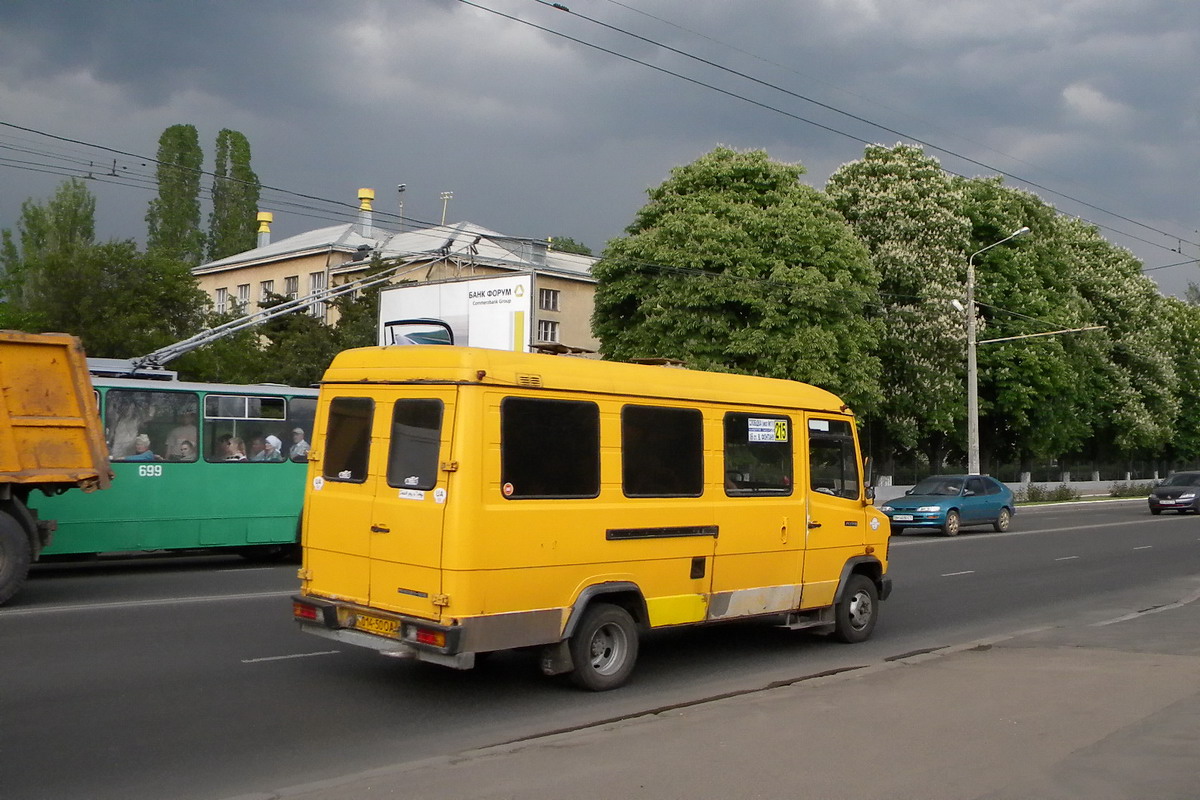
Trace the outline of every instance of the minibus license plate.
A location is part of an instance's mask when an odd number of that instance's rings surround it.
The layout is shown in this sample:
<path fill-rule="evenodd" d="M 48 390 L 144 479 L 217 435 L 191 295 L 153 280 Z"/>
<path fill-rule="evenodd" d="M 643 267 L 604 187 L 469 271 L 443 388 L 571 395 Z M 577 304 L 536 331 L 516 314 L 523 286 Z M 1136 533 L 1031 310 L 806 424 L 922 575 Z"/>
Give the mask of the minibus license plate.
<path fill-rule="evenodd" d="M 891 518 L 895 521 L 912 521 L 914 516 L 910 515 L 895 515 Z"/>
<path fill-rule="evenodd" d="M 366 615 L 358 614 L 355 618 L 354 628 L 376 634 L 395 638 L 398 634 L 399 628 L 399 622 L 395 620 L 385 619 Z"/>

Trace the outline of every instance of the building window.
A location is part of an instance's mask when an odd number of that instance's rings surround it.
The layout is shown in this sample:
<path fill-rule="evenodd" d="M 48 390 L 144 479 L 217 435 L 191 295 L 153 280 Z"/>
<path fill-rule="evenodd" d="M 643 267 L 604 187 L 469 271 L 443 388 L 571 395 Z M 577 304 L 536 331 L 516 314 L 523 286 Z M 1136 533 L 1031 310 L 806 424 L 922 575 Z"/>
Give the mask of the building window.
<path fill-rule="evenodd" d="M 237 295 L 238 311 L 244 311 L 249 304 L 250 298 L 250 284 L 242 284 L 237 286 Z"/>
<path fill-rule="evenodd" d="M 269 296 L 274 293 L 274 280 L 265 280 L 260 282 L 260 291 L 259 302 L 263 303 L 267 302 Z"/>
<path fill-rule="evenodd" d="M 539 288 L 539 309 L 550 311 L 560 311 L 560 290 L 553 289 Z"/>
<path fill-rule="evenodd" d="M 543 320 L 538 321 L 537 337 L 538 341 L 547 342 L 559 342 L 559 324 L 557 321 Z"/>
<path fill-rule="evenodd" d="M 289 276 L 284 279 L 284 294 L 289 299 L 295 299 L 298 297 L 299 285 L 299 280 L 298 276 Z"/>
<path fill-rule="evenodd" d="M 227 288 L 220 288 L 215 291 L 215 309 L 217 314 L 222 314 L 226 313 L 228 302 L 228 292 Z"/>
<path fill-rule="evenodd" d="M 326 285 L 326 276 L 324 272 L 312 272 L 309 277 L 309 294 L 313 295 L 325 289 Z M 324 314 L 325 304 L 321 302 L 315 302 L 310 305 L 309 310 L 310 315 L 320 319 L 324 319 Z"/>

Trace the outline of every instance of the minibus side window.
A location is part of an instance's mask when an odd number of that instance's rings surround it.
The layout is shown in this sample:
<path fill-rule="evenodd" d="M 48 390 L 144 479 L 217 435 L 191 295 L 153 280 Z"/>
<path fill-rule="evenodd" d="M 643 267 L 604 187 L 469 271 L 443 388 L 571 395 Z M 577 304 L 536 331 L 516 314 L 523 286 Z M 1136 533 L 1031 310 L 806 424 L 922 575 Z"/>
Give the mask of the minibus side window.
<path fill-rule="evenodd" d="M 438 460 L 443 409 L 443 403 L 437 399 L 403 399 L 396 401 L 393 411 L 389 448 L 387 476 L 389 486 L 417 490 L 432 490 L 436 484 L 439 464 Z"/>
<path fill-rule="evenodd" d="M 323 474 L 326 479 L 359 483 L 366 482 L 374 402 L 370 398 L 337 397 L 331 401 L 325 443 L 325 453 L 323 465 Z"/>
<path fill-rule="evenodd" d="M 507 397 L 501 401 L 501 478 L 503 495 L 511 499 L 560 497 L 565 498 L 597 497 L 599 493 L 599 408 L 592 402 Z"/>
<path fill-rule="evenodd" d="M 623 408 L 621 417 L 622 445 L 622 478 L 624 495 L 632 497 L 677 496 L 699 497 L 703 490 L 703 417 L 700 410 L 629 405 Z"/>
<path fill-rule="evenodd" d="M 848 421 L 840 420 L 809 419 L 810 482 L 814 491 L 850 499 L 858 499 L 860 482 L 859 467 L 855 452 L 853 434 Z"/>
<path fill-rule="evenodd" d="M 792 494 L 793 468 L 790 418 L 785 416 L 731 412 L 724 416 L 724 451 L 725 489 L 728 496 L 770 495 L 775 496 Z"/>

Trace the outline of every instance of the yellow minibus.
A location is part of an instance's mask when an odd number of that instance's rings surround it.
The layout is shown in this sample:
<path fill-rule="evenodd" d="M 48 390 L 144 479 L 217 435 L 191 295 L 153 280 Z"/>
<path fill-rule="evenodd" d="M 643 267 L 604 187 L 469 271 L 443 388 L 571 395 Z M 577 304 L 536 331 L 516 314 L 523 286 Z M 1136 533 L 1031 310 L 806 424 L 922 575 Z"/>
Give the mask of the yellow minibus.
<path fill-rule="evenodd" d="M 892 584 L 887 572 L 890 527 L 864 483 L 854 417 L 838 397 L 819 388 L 791 381 L 572 357 L 447 346 L 393 346 L 349 350 L 336 356 L 320 386 L 303 515 L 301 590 L 293 599 L 293 615 L 305 632 L 460 669 L 472 668 L 479 653 L 535 647 L 547 675 L 569 673 L 575 683 L 590 690 L 613 689 L 629 679 L 642 631 L 762 616 L 855 643 L 870 636 Z"/>

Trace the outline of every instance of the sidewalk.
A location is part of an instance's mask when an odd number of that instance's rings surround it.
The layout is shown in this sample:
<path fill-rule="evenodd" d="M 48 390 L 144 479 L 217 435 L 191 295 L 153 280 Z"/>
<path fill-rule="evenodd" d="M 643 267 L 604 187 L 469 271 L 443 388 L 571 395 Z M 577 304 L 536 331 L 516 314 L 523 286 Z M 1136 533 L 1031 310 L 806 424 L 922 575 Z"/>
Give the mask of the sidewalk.
<path fill-rule="evenodd" d="M 1172 604 L 1087 625 L 1049 628 L 991 642 L 978 642 L 836 675 L 568 733 L 387 768 L 331 781 L 245 797 L 240 800 L 379 800 L 389 798 L 453 800 L 643 798 L 784 798 L 924 800 L 1186 799 L 1200 798 L 1200 594 L 1200 590 Z"/>

